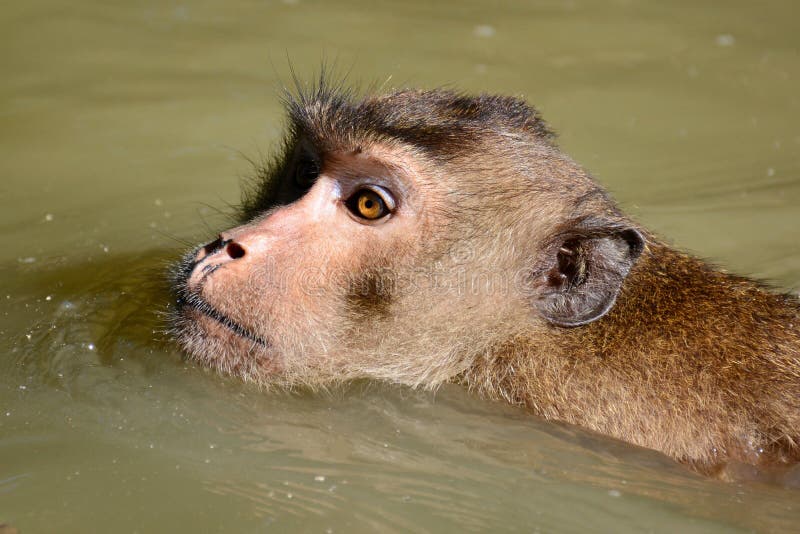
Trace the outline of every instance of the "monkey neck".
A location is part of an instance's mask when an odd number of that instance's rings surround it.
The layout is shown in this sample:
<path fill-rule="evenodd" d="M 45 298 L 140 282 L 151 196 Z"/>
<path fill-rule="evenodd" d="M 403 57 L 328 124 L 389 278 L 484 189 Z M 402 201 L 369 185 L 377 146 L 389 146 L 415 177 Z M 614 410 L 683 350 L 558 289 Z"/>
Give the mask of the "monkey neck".
<path fill-rule="evenodd" d="M 800 391 L 800 314 L 796 298 L 767 292 L 755 282 L 713 270 L 703 262 L 654 241 L 628 276 L 614 308 L 602 319 L 578 328 L 539 327 L 502 343 L 465 373 L 462 380 L 471 388 L 493 398 L 500 398 L 525 406 L 544 417 L 581 425 L 649 448 L 658 449 L 703 471 L 732 459 L 754 464 L 800 460 Z"/>

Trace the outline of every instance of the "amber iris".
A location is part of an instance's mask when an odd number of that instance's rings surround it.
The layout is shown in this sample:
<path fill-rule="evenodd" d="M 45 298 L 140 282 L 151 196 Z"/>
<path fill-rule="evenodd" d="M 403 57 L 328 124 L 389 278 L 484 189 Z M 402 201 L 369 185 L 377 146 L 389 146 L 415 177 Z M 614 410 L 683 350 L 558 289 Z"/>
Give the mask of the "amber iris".
<path fill-rule="evenodd" d="M 377 193 L 368 189 L 364 189 L 357 192 L 354 196 L 355 202 L 353 203 L 355 208 L 354 213 L 358 216 L 368 220 L 375 220 L 385 216 L 389 211 L 383 198 Z"/>

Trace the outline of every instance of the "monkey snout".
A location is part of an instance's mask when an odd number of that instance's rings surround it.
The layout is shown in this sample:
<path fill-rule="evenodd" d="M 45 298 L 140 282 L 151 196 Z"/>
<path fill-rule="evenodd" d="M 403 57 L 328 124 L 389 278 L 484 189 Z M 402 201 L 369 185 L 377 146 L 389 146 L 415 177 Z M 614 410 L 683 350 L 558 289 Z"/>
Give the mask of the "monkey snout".
<path fill-rule="evenodd" d="M 227 245 L 230 240 L 226 240 L 221 234 L 214 240 L 202 247 L 201 251 L 206 255 L 212 254 L 216 252 L 220 249 Z"/>
<path fill-rule="evenodd" d="M 214 254 L 227 245 L 230 241 L 230 239 L 225 239 L 221 233 L 217 238 L 210 242 L 197 248 L 194 260 L 196 265 L 198 265 L 209 257 Z"/>
<path fill-rule="evenodd" d="M 225 252 L 230 259 L 237 259 L 243 257 L 246 253 L 245 247 L 241 244 L 230 238 L 226 238 L 221 233 L 216 239 L 199 248 L 196 259 L 195 260 L 198 264 L 213 255 L 224 249 Z"/>
<path fill-rule="evenodd" d="M 240 259 L 246 255 L 246 249 L 241 243 L 229 238 L 226 239 L 224 235 L 220 234 L 217 239 L 199 248 L 197 253 L 194 266 L 188 278 L 187 283 L 188 287 L 192 289 L 198 289 L 211 274 L 229 262 Z"/>

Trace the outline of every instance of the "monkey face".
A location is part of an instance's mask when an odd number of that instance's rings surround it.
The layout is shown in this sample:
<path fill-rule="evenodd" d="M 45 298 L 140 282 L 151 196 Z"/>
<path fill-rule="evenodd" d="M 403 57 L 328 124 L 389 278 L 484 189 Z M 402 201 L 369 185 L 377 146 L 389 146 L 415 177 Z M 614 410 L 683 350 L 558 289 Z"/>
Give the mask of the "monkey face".
<path fill-rule="evenodd" d="M 519 337 L 536 338 L 538 329 L 579 326 L 598 319 L 610 309 L 626 275 L 643 248 L 642 235 L 627 226 L 606 196 L 584 172 L 550 144 L 549 134 L 534 110 L 516 99 L 482 96 L 470 98 L 444 91 L 396 93 L 355 102 L 323 88 L 290 102 L 290 129 L 282 157 L 262 173 L 259 188 L 243 203 L 242 225 L 223 232 L 213 241 L 189 253 L 172 273 L 175 302 L 171 331 L 188 354 L 207 365 L 258 383 L 315 384 L 359 376 L 432 387 L 463 372 L 478 358 Z"/>
<path fill-rule="evenodd" d="M 409 269 L 421 249 L 424 203 L 417 193 L 418 171 L 395 152 L 374 148 L 368 152 L 356 151 L 328 154 L 323 164 L 315 164 L 311 171 L 305 166 L 306 157 L 295 157 L 278 178 L 284 182 L 275 186 L 284 203 L 276 203 L 245 224 L 221 233 L 217 239 L 187 254 L 173 274 L 177 308 L 172 321 L 179 342 L 193 357 L 221 370 L 261 382 L 268 374 L 299 379 L 308 374 L 342 373 L 361 337 L 373 337 L 377 344 L 378 330 L 366 335 L 361 329 L 367 322 L 377 329 L 375 317 L 388 313 L 395 288 L 390 286 L 400 270 Z"/>

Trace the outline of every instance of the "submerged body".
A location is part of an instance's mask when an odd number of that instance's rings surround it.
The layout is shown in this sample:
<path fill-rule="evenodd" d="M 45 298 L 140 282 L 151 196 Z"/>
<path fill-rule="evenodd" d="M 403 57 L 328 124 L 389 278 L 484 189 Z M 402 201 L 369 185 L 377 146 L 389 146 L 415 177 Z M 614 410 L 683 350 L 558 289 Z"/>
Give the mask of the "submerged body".
<path fill-rule="evenodd" d="M 289 101 L 289 130 L 282 155 L 260 173 L 260 181 L 244 200 L 241 225 L 186 256 L 172 277 L 177 298 L 172 330 L 189 355 L 212 367 L 263 384 L 319 386 L 363 376 L 426 388 L 455 380 L 481 394 L 523 405 L 539 416 L 565 421 L 663 452 L 703 472 L 713 472 L 731 461 L 755 465 L 788 466 L 800 461 L 800 306 L 796 298 L 771 292 L 754 281 L 719 272 L 697 259 L 674 250 L 627 218 L 584 170 L 559 151 L 536 111 L 518 99 L 483 95 L 470 97 L 444 91 L 406 91 L 360 98 L 321 85 Z"/>

